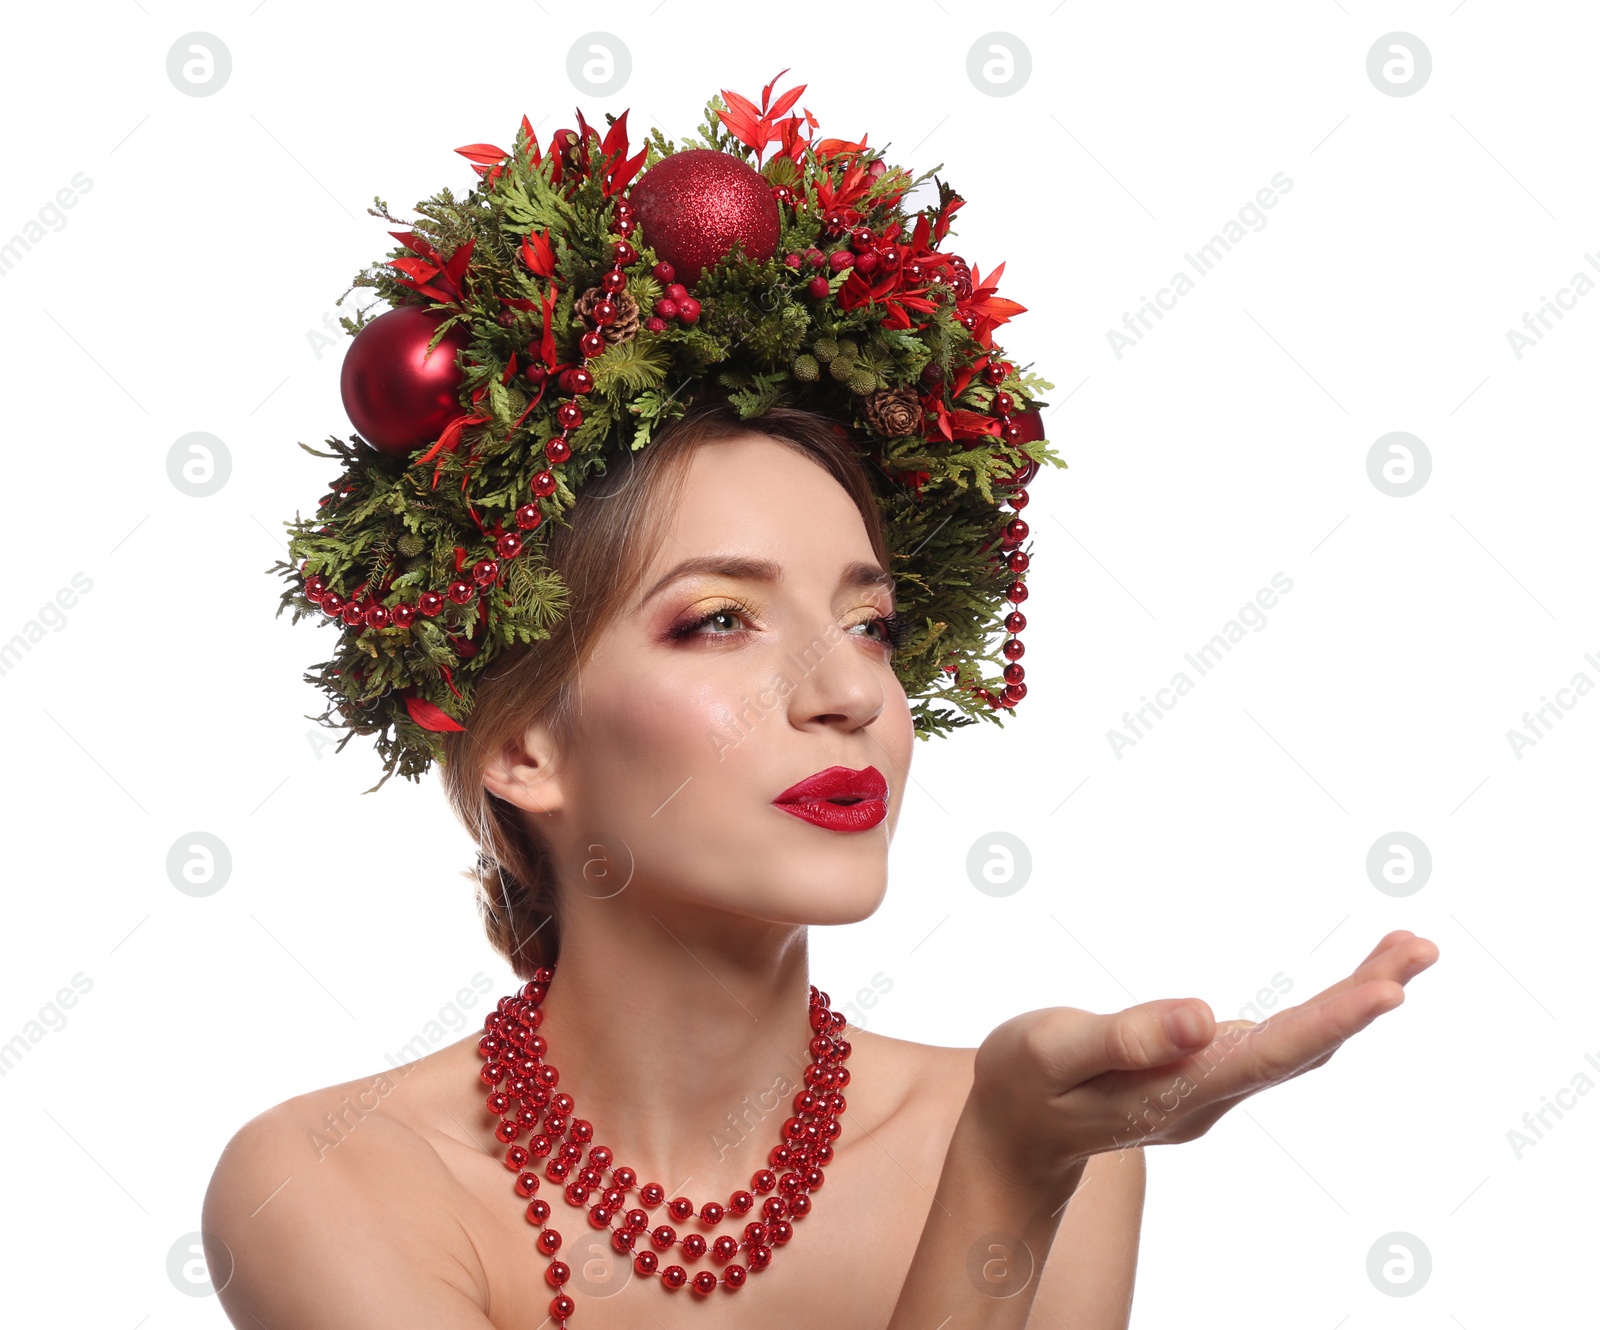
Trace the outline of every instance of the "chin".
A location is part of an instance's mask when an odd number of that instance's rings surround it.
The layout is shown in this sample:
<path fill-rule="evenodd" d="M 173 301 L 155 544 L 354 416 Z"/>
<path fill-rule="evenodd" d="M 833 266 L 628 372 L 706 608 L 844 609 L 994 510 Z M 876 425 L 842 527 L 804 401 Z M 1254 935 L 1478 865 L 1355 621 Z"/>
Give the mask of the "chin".
<path fill-rule="evenodd" d="M 876 846 L 843 844 L 830 854 L 820 851 L 785 858 L 783 864 L 774 864 L 769 895 L 765 896 L 776 918 L 780 911 L 789 922 L 823 925 L 837 925 L 860 922 L 875 913 L 886 897 L 888 882 L 887 841 L 882 839 Z"/>

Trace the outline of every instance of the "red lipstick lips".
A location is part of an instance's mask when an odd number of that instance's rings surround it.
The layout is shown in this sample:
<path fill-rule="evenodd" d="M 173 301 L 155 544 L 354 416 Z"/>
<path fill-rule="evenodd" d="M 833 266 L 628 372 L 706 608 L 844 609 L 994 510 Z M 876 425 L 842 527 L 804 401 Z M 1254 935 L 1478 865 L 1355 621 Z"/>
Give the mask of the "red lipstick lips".
<path fill-rule="evenodd" d="M 772 801 L 776 807 L 823 828 L 838 831 L 862 831 L 877 825 L 886 817 L 888 789 L 884 775 L 871 765 L 859 770 L 836 765 L 816 773 L 785 790 Z"/>

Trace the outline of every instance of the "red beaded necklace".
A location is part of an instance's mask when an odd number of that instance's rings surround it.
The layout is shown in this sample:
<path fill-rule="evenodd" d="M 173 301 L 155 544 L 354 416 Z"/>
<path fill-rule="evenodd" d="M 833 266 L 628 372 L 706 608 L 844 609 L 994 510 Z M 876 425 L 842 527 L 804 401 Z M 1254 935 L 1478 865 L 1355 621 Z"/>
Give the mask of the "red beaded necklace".
<path fill-rule="evenodd" d="M 563 1239 L 549 1224 L 552 1206 L 535 1195 L 541 1184 L 532 1162 L 549 1156 L 543 1177 L 564 1186 L 564 1197 L 573 1206 L 588 1206 L 591 1226 L 612 1229 L 611 1244 L 618 1253 L 630 1254 L 651 1220 L 648 1212 L 664 1204 L 666 1191 L 656 1182 L 637 1187 L 642 1208 L 622 1209 L 638 1178 L 635 1170 L 614 1163 L 610 1148 L 589 1144 L 587 1163 L 579 1164 L 594 1133 L 592 1123 L 573 1116 L 574 1098 L 555 1089 L 558 1070 L 546 1060 L 547 1042 L 537 1031 L 543 1020 L 542 1003 L 556 971 L 544 965 L 516 995 L 502 997 L 486 1019 L 477 1050 L 486 1061 L 479 1078 L 493 1089 L 485 1103 L 501 1120 L 496 1129 L 518 1195 L 529 1200 L 525 1212 L 528 1222 L 542 1229 L 535 1245 L 550 1260 L 544 1280 L 557 1291 L 548 1308 L 559 1330 L 565 1330 L 576 1304 L 562 1288 L 572 1274 L 569 1265 L 554 1258 Z M 771 1262 L 774 1247 L 788 1243 L 793 1234 L 793 1224 L 811 1211 L 810 1193 L 821 1187 L 841 1128 L 837 1120 L 847 1104 L 841 1091 L 849 1082 L 850 1042 L 840 1037 L 846 1018 L 830 1009 L 829 995 L 809 987 L 810 1062 L 777 1146 L 769 1152 L 768 1167 L 753 1173 L 749 1190 L 734 1190 L 725 1205 L 710 1200 L 699 1206 L 681 1195 L 665 1204 L 670 1217 L 681 1224 L 696 1215 L 708 1229 L 746 1215 L 763 1194 L 759 1220 L 744 1223 L 742 1238 L 723 1233 L 708 1244 L 716 1259 L 726 1263 L 720 1276 L 707 1268 L 691 1276 L 678 1263 L 661 1267 L 657 1253 L 678 1244 L 691 1265 L 708 1251 L 707 1234 L 689 1231 L 680 1238 L 671 1224 L 663 1223 L 648 1232 L 651 1247 L 633 1254 L 633 1270 L 642 1277 L 657 1274 L 669 1292 L 688 1286 L 706 1296 L 720 1284 L 732 1293 Z M 610 1168 L 611 1184 L 603 1186 L 603 1172 Z M 516 1142 L 524 1132 L 530 1133 L 526 1146 Z M 732 1261 L 742 1248 L 746 1264 Z"/>

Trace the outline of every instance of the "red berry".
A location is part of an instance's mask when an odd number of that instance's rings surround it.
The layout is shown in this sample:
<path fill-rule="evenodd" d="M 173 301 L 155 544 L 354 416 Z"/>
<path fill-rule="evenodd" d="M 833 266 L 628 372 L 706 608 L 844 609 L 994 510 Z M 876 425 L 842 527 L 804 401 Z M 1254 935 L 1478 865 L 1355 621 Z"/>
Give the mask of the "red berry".
<path fill-rule="evenodd" d="M 809 264 L 814 267 L 818 267 L 822 266 L 825 260 L 825 255 L 820 249 L 813 247 L 805 251 L 804 257 Z"/>
<path fill-rule="evenodd" d="M 663 260 L 655 264 L 652 269 L 653 276 L 663 284 L 672 283 L 675 277 L 675 270 L 671 264 Z"/>
<path fill-rule="evenodd" d="M 797 253 L 790 253 L 785 256 L 783 261 L 786 266 L 792 269 L 798 269 L 802 266 L 803 260 L 802 256 Z"/>
<path fill-rule="evenodd" d="M 819 275 L 812 278 L 808 284 L 808 291 L 811 296 L 819 299 L 824 298 L 829 294 L 830 286 L 828 279 Z"/>
<path fill-rule="evenodd" d="M 645 326 L 648 331 L 659 333 L 665 330 L 667 326 L 666 322 L 662 318 L 652 315 L 645 322 Z"/>
<path fill-rule="evenodd" d="M 870 251 L 857 254 L 854 264 L 855 268 L 864 275 L 870 275 L 879 265 L 879 255 Z"/>
<path fill-rule="evenodd" d="M 855 257 L 851 251 L 846 249 L 834 251 L 829 257 L 829 265 L 832 271 L 837 272 L 852 264 Z"/>
<path fill-rule="evenodd" d="M 654 308 L 656 315 L 666 320 L 670 320 L 676 317 L 678 312 L 678 304 L 672 297 L 664 296 L 655 302 Z"/>
<path fill-rule="evenodd" d="M 681 283 L 674 282 L 666 287 L 665 296 L 676 302 L 682 302 L 689 294 L 687 288 Z"/>
<path fill-rule="evenodd" d="M 678 302 L 678 317 L 683 323 L 692 324 L 697 321 L 701 310 L 700 302 L 695 298 L 687 295 Z"/>

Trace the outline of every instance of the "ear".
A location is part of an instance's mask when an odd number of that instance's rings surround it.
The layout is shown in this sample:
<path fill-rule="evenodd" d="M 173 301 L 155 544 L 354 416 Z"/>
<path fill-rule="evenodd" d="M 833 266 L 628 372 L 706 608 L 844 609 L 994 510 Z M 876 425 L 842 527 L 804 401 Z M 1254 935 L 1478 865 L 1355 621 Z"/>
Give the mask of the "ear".
<path fill-rule="evenodd" d="M 557 772 L 556 747 L 547 725 L 537 722 L 509 741 L 486 764 L 483 771 L 483 783 L 493 794 L 527 811 L 544 814 L 557 813 L 564 805 L 564 792 Z"/>

